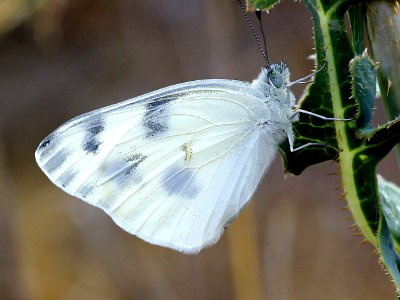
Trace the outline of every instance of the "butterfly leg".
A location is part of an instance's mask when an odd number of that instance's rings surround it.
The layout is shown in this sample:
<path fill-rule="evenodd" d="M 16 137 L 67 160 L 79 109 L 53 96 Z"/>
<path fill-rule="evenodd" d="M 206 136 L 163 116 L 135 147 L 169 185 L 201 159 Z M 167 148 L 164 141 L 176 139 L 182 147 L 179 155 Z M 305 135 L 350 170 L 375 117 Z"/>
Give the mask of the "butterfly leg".
<path fill-rule="evenodd" d="M 318 73 L 326 66 L 326 62 L 324 62 L 323 66 L 319 68 L 319 69 L 304 77 L 296 80 L 292 82 L 290 82 L 288 86 L 291 86 L 295 84 L 300 84 L 312 82 L 313 81 L 309 81 L 305 82 L 303 81 L 305 80 L 312 77 L 313 76 Z"/>
<path fill-rule="evenodd" d="M 295 152 L 311 146 L 322 146 L 331 148 L 338 151 L 340 150 L 338 148 L 328 144 L 322 143 L 313 142 L 309 142 L 305 144 L 295 148 L 294 145 L 294 137 L 293 132 L 289 133 L 288 131 L 287 136 L 289 144 L 290 152 Z"/>
<path fill-rule="evenodd" d="M 332 148 L 336 150 L 337 150 L 337 148 L 333 146 L 326 144 L 310 142 L 308 143 L 307 143 L 298 147 L 294 148 L 293 147 L 293 146 L 290 147 L 290 151 L 293 152 L 294 152 L 298 151 L 307 147 L 314 146 L 323 146 Z"/>
<path fill-rule="evenodd" d="M 288 140 L 291 153 L 292 152 L 294 152 L 310 146 L 326 146 L 323 144 L 311 142 L 305 144 L 301 146 L 294 148 L 294 135 L 289 133 L 287 133 Z"/>
<path fill-rule="evenodd" d="M 296 109 L 293 113 L 291 117 L 291 119 L 295 118 L 296 115 L 300 113 L 302 113 L 310 115 L 321 119 L 327 121 L 350 121 L 354 119 L 352 118 L 346 118 L 342 119 L 326 117 L 315 113 L 300 109 Z"/>

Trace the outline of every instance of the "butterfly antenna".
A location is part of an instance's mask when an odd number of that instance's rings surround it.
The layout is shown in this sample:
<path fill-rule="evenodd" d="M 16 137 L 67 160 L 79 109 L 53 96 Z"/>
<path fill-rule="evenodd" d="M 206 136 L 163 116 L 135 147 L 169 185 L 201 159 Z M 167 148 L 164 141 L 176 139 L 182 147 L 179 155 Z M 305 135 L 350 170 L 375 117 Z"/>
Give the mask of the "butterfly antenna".
<path fill-rule="evenodd" d="M 268 66 L 270 65 L 266 49 L 266 42 L 264 32 L 262 27 L 261 18 L 261 12 L 257 11 L 256 14 L 260 24 L 261 32 L 263 38 L 264 44 L 264 48 L 262 45 L 254 27 L 252 23 L 247 14 L 242 1 L 241 0 L 237 0 L 238 2 L 246 22 L 247 22 L 252 33 L 255 38 L 260 50 L 263 56 L 267 67 Z"/>
<path fill-rule="evenodd" d="M 269 64 L 268 56 L 267 52 L 266 41 L 265 34 L 263 29 L 262 18 L 262 12 L 260 11 L 255 11 L 256 15 L 259 22 L 261 34 L 263 39 L 264 45 L 264 53 L 265 51 L 264 57 L 268 58 L 267 59 L 267 63 Z"/>

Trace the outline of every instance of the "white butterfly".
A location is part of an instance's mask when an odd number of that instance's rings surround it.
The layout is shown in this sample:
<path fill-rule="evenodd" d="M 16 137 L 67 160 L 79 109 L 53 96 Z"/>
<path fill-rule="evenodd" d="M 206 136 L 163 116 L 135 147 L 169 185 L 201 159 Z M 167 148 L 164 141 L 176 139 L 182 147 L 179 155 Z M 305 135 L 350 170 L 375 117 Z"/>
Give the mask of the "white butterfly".
<path fill-rule="evenodd" d="M 232 80 L 200 80 L 175 85 L 81 115 L 65 123 L 42 141 L 35 154 L 37 162 L 49 179 L 66 192 L 104 210 L 123 229 L 151 243 L 188 253 L 197 253 L 203 248 L 217 242 L 224 230 L 236 217 L 253 195 L 276 153 L 278 145 L 287 137 L 293 152 L 294 137 L 292 126 L 299 111 L 322 117 L 302 110 L 293 110 L 295 98 L 289 89 L 289 68 L 282 62 L 262 69 L 257 79 L 250 83 Z"/>

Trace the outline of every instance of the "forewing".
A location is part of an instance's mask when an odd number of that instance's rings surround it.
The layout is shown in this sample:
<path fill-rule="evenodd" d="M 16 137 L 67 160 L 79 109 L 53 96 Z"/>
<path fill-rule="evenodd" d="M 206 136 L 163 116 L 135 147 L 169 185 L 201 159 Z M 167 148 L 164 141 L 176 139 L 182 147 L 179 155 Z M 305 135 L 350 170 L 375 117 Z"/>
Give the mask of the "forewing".
<path fill-rule="evenodd" d="M 224 229 L 235 217 L 253 194 L 275 152 L 276 145 L 270 142 L 262 125 L 270 113 L 257 91 L 246 83 L 222 80 L 204 80 L 174 86 L 82 115 L 62 125 L 42 142 L 36 152 L 36 160 L 48 177 L 66 192 L 102 209 L 121 227 L 151 243 L 168 247 L 188 253 L 195 253 L 218 240 Z"/>

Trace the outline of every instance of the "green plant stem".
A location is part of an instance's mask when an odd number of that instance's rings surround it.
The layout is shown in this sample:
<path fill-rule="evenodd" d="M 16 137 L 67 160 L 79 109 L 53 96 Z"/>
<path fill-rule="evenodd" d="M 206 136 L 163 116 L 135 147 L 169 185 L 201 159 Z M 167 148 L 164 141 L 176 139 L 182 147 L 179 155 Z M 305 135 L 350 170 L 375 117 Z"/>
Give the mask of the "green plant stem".
<path fill-rule="evenodd" d="M 360 145 L 354 145 L 354 134 L 352 137 L 349 128 L 348 122 L 335 122 L 337 140 L 339 148 L 342 150 L 339 155 L 339 159 L 342 177 L 343 187 L 348 203 L 349 208 L 353 215 L 355 222 L 358 226 L 366 238 L 375 246 L 377 242 L 375 236 L 374 227 L 370 224 L 376 221 L 374 215 L 372 218 L 365 215 L 368 211 L 373 211 L 364 208 L 363 196 L 359 194 L 356 170 L 358 169 L 354 168 L 355 162 L 359 157 Z M 338 40 L 343 35 L 342 28 L 343 16 L 336 15 L 336 16 L 331 15 L 332 9 L 326 13 L 323 9 L 320 3 L 316 7 L 321 24 L 321 28 L 324 38 L 326 54 L 326 58 L 328 62 L 328 68 L 329 80 L 331 91 L 333 110 L 335 118 L 345 118 L 346 108 L 349 105 L 345 102 L 349 99 L 350 88 L 343 83 L 346 77 L 350 77 L 347 70 L 343 70 L 343 65 L 347 65 L 351 58 L 349 56 L 347 61 L 337 61 L 337 55 L 335 50 L 335 46 L 340 43 L 342 48 L 346 42 L 350 45 L 348 40 Z M 342 66 L 340 70 L 338 66 Z"/>

